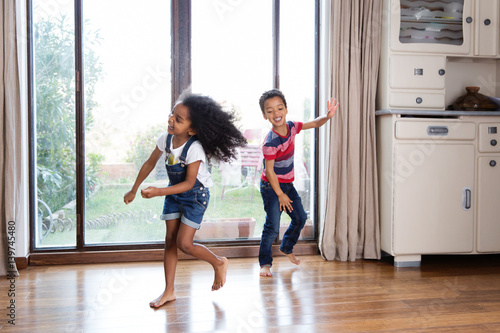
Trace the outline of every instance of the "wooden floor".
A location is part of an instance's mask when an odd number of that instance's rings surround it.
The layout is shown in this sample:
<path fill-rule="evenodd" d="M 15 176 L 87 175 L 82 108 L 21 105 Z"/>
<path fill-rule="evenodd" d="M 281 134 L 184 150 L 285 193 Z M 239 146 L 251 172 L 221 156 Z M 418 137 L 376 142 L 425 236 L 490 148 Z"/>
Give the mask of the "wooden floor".
<path fill-rule="evenodd" d="M 488 256 L 448 256 L 424 257 L 421 268 L 394 268 L 389 259 L 378 261 L 361 260 L 354 262 L 325 261 L 319 256 L 303 256 L 301 266 L 294 266 L 284 257 L 276 257 L 273 278 L 260 278 L 257 258 L 231 259 L 226 285 L 219 291 L 211 292 L 212 270 L 208 264 L 195 260 L 179 261 L 176 280 L 177 300 L 157 310 L 149 309 L 148 302 L 159 295 L 163 287 L 163 271 L 161 262 L 51 266 L 31 266 L 21 272 L 12 286 L 8 280 L 1 278 L 1 331 L 34 332 L 366 332 L 370 331 L 395 332 L 500 332 L 500 255 Z M 15 300 L 15 327 L 7 323 L 11 298 Z M 15 289 L 15 298 L 7 296 L 11 287 Z"/>

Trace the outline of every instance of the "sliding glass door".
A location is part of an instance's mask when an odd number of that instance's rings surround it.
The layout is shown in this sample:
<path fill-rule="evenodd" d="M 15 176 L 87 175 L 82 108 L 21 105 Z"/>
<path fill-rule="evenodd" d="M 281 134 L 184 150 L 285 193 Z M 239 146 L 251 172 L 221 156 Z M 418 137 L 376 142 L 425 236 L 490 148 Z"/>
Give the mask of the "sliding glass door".
<path fill-rule="evenodd" d="M 259 239 L 265 219 L 259 186 L 262 169 L 261 144 L 271 125 L 262 116 L 258 101 L 264 91 L 277 87 L 283 91 L 287 99 L 290 120 L 307 121 L 314 117 L 315 67 L 315 1 L 292 0 L 280 1 L 258 0 L 229 2 L 225 5 L 216 6 L 212 1 L 192 0 L 192 91 L 211 95 L 236 114 L 239 120 L 238 124 L 249 142 L 248 146 L 240 150 L 240 159 L 229 164 L 223 163 L 213 164 L 212 173 L 216 181 L 212 191 L 211 203 L 206 215 L 207 221 L 217 226 L 228 225 L 224 227 L 214 227 L 212 232 L 200 230 L 205 238 L 218 239 Z M 295 155 L 296 186 L 302 198 L 309 220 L 301 236 L 306 239 L 313 239 L 313 196 L 314 185 L 312 180 L 314 165 L 314 131 L 306 131 L 297 136 Z M 287 214 L 282 214 L 281 238 L 290 221 Z"/>
<path fill-rule="evenodd" d="M 85 215 L 84 233 L 85 244 L 92 245 L 98 244 L 158 242 L 164 239 L 165 225 L 159 218 L 163 202 L 163 198 L 144 199 L 138 194 L 132 204 L 124 205 L 123 195 L 130 190 L 140 168 L 155 148 L 157 137 L 166 130 L 171 107 L 170 2 L 163 0 L 84 0 L 83 5 L 83 46 L 85 113 Z M 161 160 L 157 167 L 145 181 L 144 185 L 168 186 L 166 175 Z"/>
<path fill-rule="evenodd" d="M 225 8 L 218 8 L 210 1 L 192 0 L 192 90 L 212 96 L 237 116 L 239 127 L 249 142 L 248 146 L 240 150 L 238 159 L 230 163 L 214 163 L 212 169 L 215 185 L 211 190 L 211 202 L 206 214 L 207 224 L 200 229 L 200 234 L 209 239 L 259 239 L 265 217 L 259 186 L 262 167 L 261 143 L 266 131 L 267 125 L 258 106 L 258 100 L 263 91 L 273 88 L 273 35 L 273 8 L 272 1 L 262 0 L 239 2 Z"/>
<path fill-rule="evenodd" d="M 140 2 L 133 0 L 86 0 L 77 5 L 69 1 L 48 7 L 46 0 L 32 0 L 33 70 L 35 134 L 36 195 L 38 216 L 34 224 L 35 242 L 37 248 L 57 247 L 76 247 L 77 227 L 83 228 L 84 244 L 138 243 L 163 240 L 165 226 L 158 218 L 158 211 L 162 204 L 162 198 L 145 200 L 138 196 L 133 205 L 127 206 L 123 203 L 123 196 L 130 188 L 139 168 L 155 147 L 155 136 L 165 129 L 171 105 L 170 44 L 170 2 L 162 0 L 144 0 Z M 166 175 L 160 164 L 145 183 L 166 186 Z M 77 156 L 84 156 L 83 189 L 77 194 Z M 81 46 L 75 44 L 75 7 L 82 23 Z M 84 197 L 84 213 L 77 213 L 78 196 Z M 83 135 L 77 145 L 78 120 L 83 123 Z M 79 109 L 76 101 L 78 95 L 84 98 L 83 108 Z M 80 56 L 82 68 L 75 69 L 75 61 Z"/>
<path fill-rule="evenodd" d="M 34 0 L 32 21 L 33 71 L 33 90 L 34 100 L 33 125 L 36 134 L 34 147 L 36 151 L 35 158 L 34 179 L 36 183 L 34 221 L 32 231 L 36 246 L 68 247 L 76 246 L 76 213 L 75 209 L 76 191 L 76 145 L 75 130 L 76 126 L 75 111 L 75 50 L 74 7 L 71 3 L 54 7 L 46 5 L 46 1 Z"/>

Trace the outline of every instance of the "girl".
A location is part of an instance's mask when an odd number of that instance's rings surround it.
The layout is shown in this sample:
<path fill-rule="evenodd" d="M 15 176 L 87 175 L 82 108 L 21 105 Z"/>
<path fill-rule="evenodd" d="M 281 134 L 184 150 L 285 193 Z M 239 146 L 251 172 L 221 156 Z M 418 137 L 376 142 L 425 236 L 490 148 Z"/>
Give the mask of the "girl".
<path fill-rule="evenodd" d="M 143 165 L 131 190 L 124 197 L 124 202 L 128 204 L 133 201 L 140 185 L 155 167 L 159 158 L 166 152 L 165 162 L 169 179 L 169 186 L 164 188 L 151 187 L 141 190 L 142 198 L 151 198 L 157 196 L 165 196 L 162 218 L 166 221 L 166 232 L 164 257 L 165 289 L 161 295 L 150 303 L 150 307 L 157 308 L 168 302 L 176 299 L 174 288 L 175 272 L 177 264 L 177 249 L 211 264 L 214 270 L 214 279 L 212 290 L 219 290 L 225 284 L 228 261 L 225 257 L 219 257 L 204 246 L 193 242 L 195 232 L 199 228 L 209 201 L 209 187 L 213 184 L 207 168 L 207 159 L 215 158 L 226 162 L 235 157 L 236 147 L 246 145 L 246 140 L 233 123 L 234 116 L 223 111 L 220 105 L 208 96 L 190 95 L 175 105 L 168 121 L 168 131 L 161 135 L 157 141 L 157 145 L 149 158 Z"/>

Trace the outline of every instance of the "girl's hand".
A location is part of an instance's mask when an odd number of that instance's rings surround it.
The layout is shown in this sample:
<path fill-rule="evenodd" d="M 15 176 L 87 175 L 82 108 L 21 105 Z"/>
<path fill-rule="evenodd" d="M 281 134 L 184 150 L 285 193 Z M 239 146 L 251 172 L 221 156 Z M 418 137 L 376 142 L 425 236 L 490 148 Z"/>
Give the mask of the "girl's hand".
<path fill-rule="evenodd" d="M 291 204 L 292 202 L 289 198 L 285 193 L 283 193 L 278 196 L 280 208 L 280 211 L 286 210 L 284 211 L 290 212 L 294 209 L 293 208 Z"/>
<path fill-rule="evenodd" d="M 336 98 L 333 98 L 328 101 L 327 102 L 327 107 L 328 111 L 327 116 L 328 119 L 332 118 L 334 116 L 339 105 L 339 104 Z"/>
<path fill-rule="evenodd" d="M 159 193 L 159 189 L 156 187 L 147 187 L 146 189 L 142 189 L 141 192 L 141 196 L 144 198 L 152 198 L 160 195 Z"/>
<path fill-rule="evenodd" d="M 135 198 L 136 193 L 132 191 L 127 192 L 124 196 L 124 203 L 127 204 L 131 203 Z"/>

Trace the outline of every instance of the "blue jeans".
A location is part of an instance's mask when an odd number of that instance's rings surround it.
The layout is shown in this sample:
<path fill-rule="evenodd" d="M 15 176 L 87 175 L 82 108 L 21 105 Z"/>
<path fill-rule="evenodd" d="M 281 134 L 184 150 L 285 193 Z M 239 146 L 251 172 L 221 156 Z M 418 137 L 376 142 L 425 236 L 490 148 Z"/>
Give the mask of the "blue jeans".
<path fill-rule="evenodd" d="M 278 198 L 276 194 L 269 183 L 261 180 L 260 190 L 262 197 L 266 214 L 266 218 L 262 233 L 259 254 L 259 260 L 260 266 L 272 266 L 272 245 L 279 234 L 280 220 L 282 211 L 280 211 L 279 202 Z M 285 233 L 279 250 L 286 254 L 293 253 L 293 248 L 296 243 L 305 224 L 307 216 L 302 204 L 301 199 L 292 183 L 280 183 L 281 190 L 291 199 L 293 209 L 291 212 L 287 212 L 291 219 L 290 224 Z"/>

